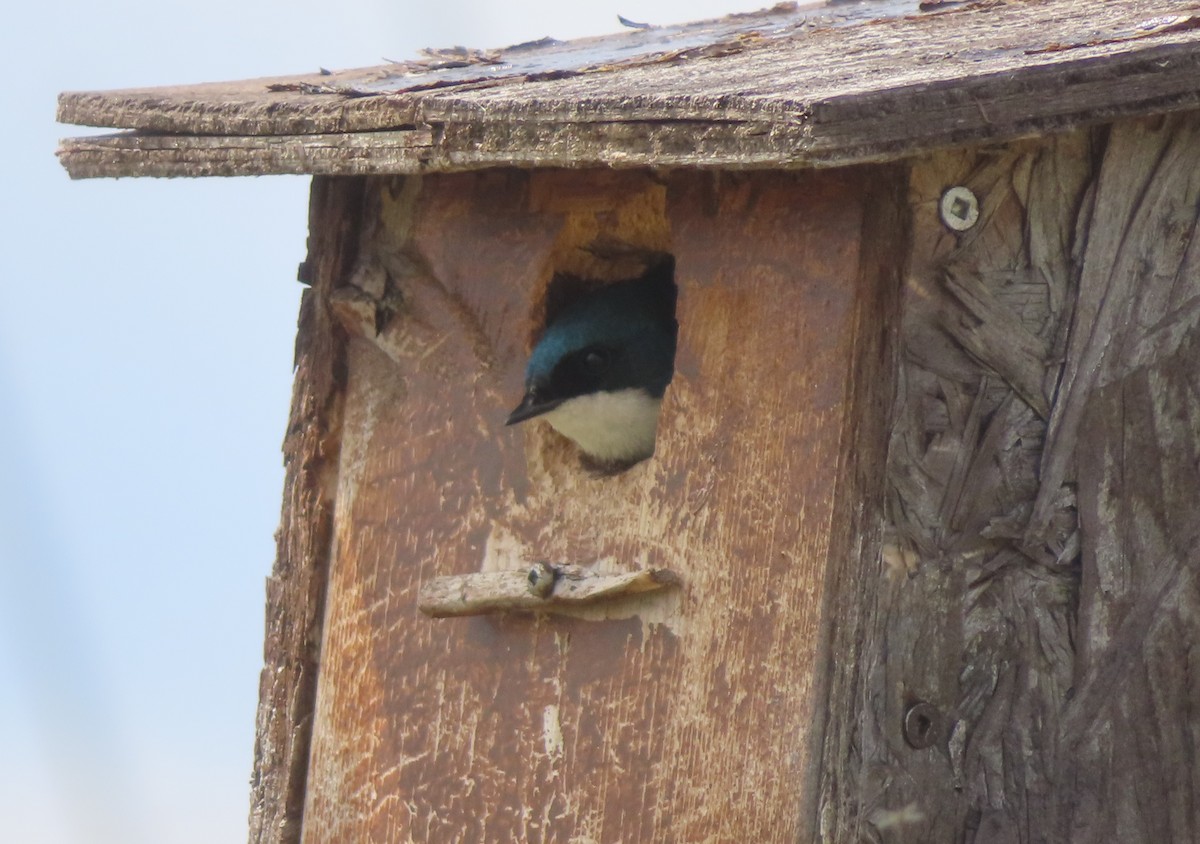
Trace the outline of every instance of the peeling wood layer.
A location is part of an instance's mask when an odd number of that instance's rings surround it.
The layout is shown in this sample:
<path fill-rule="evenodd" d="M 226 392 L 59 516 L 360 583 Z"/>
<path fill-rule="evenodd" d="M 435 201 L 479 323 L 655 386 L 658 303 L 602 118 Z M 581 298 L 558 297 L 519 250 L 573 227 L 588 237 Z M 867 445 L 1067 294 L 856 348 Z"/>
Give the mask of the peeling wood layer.
<path fill-rule="evenodd" d="M 802 134 L 766 124 L 696 124 L 693 131 L 681 135 L 678 125 L 647 122 L 623 122 L 614 124 L 545 124 L 509 127 L 505 140 L 476 126 L 466 125 L 435 133 L 428 128 L 363 134 L 230 137 L 226 136 L 166 136 L 131 133 L 63 141 L 61 159 L 72 178 L 102 178 L 116 175 L 158 177 L 239 176 L 270 174 L 363 175 L 390 175 L 464 171 L 511 165 L 532 168 L 616 168 L 675 167 L 777 168 L 784 159 L 796 166 L 819 163 L 803 157 Z M 763 148 L 757 156 L 748 150 L 753 144 Z"/>
<path fill-rule="evenodd" d="M 63 140 L 60 150 L 60 158 L 72 178 L 99 178 L 111 176 L 177 177 L 275 175 L 373 175 L 424 171 L 432 155 L 432 133 L 428 128 L 361 134 L 324 134 L 246 137 L 158 135 L 137 132 Z"/>
<path fill-rule="evenodd" d="M 302 296 L 296 351 L 296 373 L 290 414 L 283 449 L 286 470 L 282 518 L 277 537 L 277 557 L 267 585 L 264 666 L 261 672 L 251 788 L 250 841 L 254 844 L 290 844 L 299 840 L 309 769 L 309 752 L 323 629 L 333 513 L 331 478 L 336 472 L 341 433 L 342 351 L 324 302 L 327 292 L 354 259 L 362 207 L 362 181 L 344 180 L 315 180 L 310 207 L 310 246 L 305 279 L 314 286 Z"/>
<path fill-rule="evenodd" d="M 1200 108 L 1200 3 L 1162 0 L 1099 0 L 1087 3 L 1038 0 L 997 0 L 956 6 L 938 13 L 893 17 L 897 3 L 882 4 L 879 19 L 842 22 L 801 9 L 783 9 L 737 21 L 734 31 L 714 30 L 707 48 L 675 49 L 546 73 L 520 72 L 564 45 L 534 45 L 509 62 L 502 52 L 483 61 L 472 53 L 452 66 L 386 67 L 282 79 L 134 91 L 65 93 L 60 97 L 60 121 L 140 131 L 100 142 L 66 141 L 59 155 L 73 176 L 422 172 L 494 167 L 624 166 L 805 167 L 889 160 L 937 148 L 1061 131 L 1122 117 Z M 346 150 L 301 140 L 302 135 L 344 136 Z M 622 55 L 623 39 L 647 38 L 643 31 L 608 37 L 614 57 Z M 165 133 L 181 136 L 161 145 L 145 138 Z M 259 136 L 279 139 L 279 145 L 251 141 Z M 225 146 L 203 136 L 228 136 Z"/>

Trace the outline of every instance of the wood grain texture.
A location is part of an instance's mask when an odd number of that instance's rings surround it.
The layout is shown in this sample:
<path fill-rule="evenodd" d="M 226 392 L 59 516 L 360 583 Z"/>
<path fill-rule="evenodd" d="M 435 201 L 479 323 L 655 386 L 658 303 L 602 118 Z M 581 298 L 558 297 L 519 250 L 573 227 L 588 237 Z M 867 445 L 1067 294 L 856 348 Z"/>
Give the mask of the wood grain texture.
<path fill-rule="evenodd" d="M 308 770 L 309 747 L 318 672 L 333 516 L 331 480 L 338 466 L 343 382 L 341 346 L 323 301 L 354 259 L 361 220 L 363 182 L 359 180 L 316 180 L 313 185 L 310 212 L 311 231 L 304 279 L 313 285 L 302 297 L 296 352 L 296 371 L 291 410 L 283 448 L 286 471 L 281 525 L 277 534 L 277 557 L 267 585 L 264 665 L 260 678 L 253 774 L 251 780 L 250 841 L 254 844 L 293 844 L 299 840 Z"/>
<path fill-rule="evenodd" d="M 830 545 L 840 468 L 851 462 L 852 354 L 880 280 L 859 266 L 865 198 L 879 172 L 770 177 L 501 171 L 483 174 L 370 181 L 372 229 L 339 310 L 358 333 L 350 337 L 327 619 L 304 819 L 304 841 L 806 841 L 814 835 L 815 784 L 826 712 L 820 694 L 829 662 L 826 572 L 843 564 Z M 666 396 L 656 457 L 615 478 L 598 479 L 581 470 L 570 445 L 546 426 L 504 429 L 505 410 L 520 395 L 524 360 L 537 326 L 546 285 L 556 270 L 619 278 L 621 256 L 638 249 L 673 252 L 678 265 L 680 344 L 676 377 Z M 525 559 L 561 559 L 604 571 L 663 566 L 680 573 L 684 587 L 578 611 L 575 616 L 427 619 L 416 611 L 419 586 L 434 576 L 510 569 Z"/>
<path fill-rule="evenodd" d="M 490 64 L 439 70 L 383 67 L 325 75 L 162 89 L 64 93 L 59 100 L 60 121 L 139 130 L 101 144 L 70 140 L 59 153 L 72 176 L 201 175 L 212 173 L 406 173 L 514 165 L 523 167 L 670 166 L 806 168 L 891 160 L 933 149 L 1061 131 L 1118 118 L 1200 107 L 1200 1 L 1183 0 L 990 0 L 917 15 L 913 4 L 884 3 L 877 19 L 839 21 L 837 7 L 817 14 L 810 8 L 778 11 L 717 27 L 706 37 L 703 24 L 666 32 L 663 50 L 623 60 L 631 42 L 656 36 L 637 31 L 608 37 L 589 62 L 540 73 L 526 72 L 542 49 L 547 68 L 564 44 L 548 44 Z M 365 133 L 344 156 L 307 144 L 296 136 Z M 395 132 L 429 133 L 430 148 L 397 155 Z M 146 141 L 146 133 L 179 135 L 170 149 Z M 222 146 L 195 136 L 228 135 L 236 140 Z M 279 144 L 252 143 L 250 136 L 278 136 Z"/>
<path fill-rule="evenodd" d="M 900 295 L 911 241 L 908 200 L 908 168 L 897 166 L 876 171 L 866 200 L 859 268 L 861 294 L 856 319 L 850 395 L 844 438 L 846 448 L 837 471 L 835 504 L 831 527 L 830 561 L 825 584 L 828 652 L 831 656 L 826 682 L 819 694 L 826 707 L 819 769 L 811 770 L 816 804 L 804 807 L 816 820 L 816 840 L 824 842 L 859 841 L 862 829 L 864 775 L 860 718 L 868 702 L 866 682 L 874 663 L 885 656 L 870 648 L 867 633 L 880 611 L 879 564 L 882 552 L 888 442 L 899 367 L 900 341 Z"/>
<path fill-rule="evenodd" d="M 118 169 L 123 175 L 149 177 L 225 177 L 269 174 L 356 176 L 419 171 L 431 157 L 432 131 L 427 128 L 358 134 L 318 134 L 267 136 L 190 136 L 131 133 L 64 140 L 60 148 L 61 160 L 72 178 L 106 177 Z"/>
<path fill-rule="evenodd" d="M 1200 518 L 1200 120 L 1193 116 L 1118 125 L 1108 140 L 1095 191 L 1059 403 L 1051 420 L 1042 478 L 1077 488 L 1082 544 L 1076 658 L 1072 697 L 1062 717 L 1052 833 L 1073 844 L 1200 840 L 1200 834 Z M 1031 528 L 1040 529 L 1050 508 L 1043 493 L 1035 506 Z"/>
<path fill-rule="evenodd" d="M 914 235 L 904 303 L 903 356 L 889 459 L 887 517 L 878 613 L 867 653 L 880 655 L 869 664 L 862 828 L 885 842 L 998 841 L 1002 830 L 1020 840 L 1047 813 L 1046 796 L 1052 787 L 1056 727 L 1071 680 L 1075 526 L 1073 503 L 1058 501 L 1054 531 L 1033 545 L 1022 537 L 1037 484 L 1046 406 L 1054 384 L 1053 358 L 1047 353 L 1030 372 L 1029 349 L 1051 349 L 1064 329 L 1076 215 L 1092 169 L 1088 137 L 1079 134 L 995 151 L 936 156 L 913 167 L 910 191 Z M 981 200 L 980 221 L 961 237 L 945 230 L 936 211 L 942 190 L 957 183 L 968 186 Z M 934 708 L 932 746 L 914 748 L 904 729 L 906 710 L 919 703 Z"/>
<path fill-rule="evenodd" d="M 921 159 L 911 172 L 912 249 L 903 303 L 900 376 L 889 455 L 883 547 L 861 645 L 862 718 L 852 745 L 862 756 L 844 771 L 846 793 L 859 786 L 857 807 L 826 803 L 829 841 L 1086 843 L 1194 841 L 1200 829 L 1196 652 L 1200 637 L 1200 534 L 1200 270 L 1200 117 L 1190 116 L 1119 123 L 1109 130 Z M 947 232 L 937 219 L 937 200 L 944 188 L 968 185 L 983 201 L 979 224 L 963 236 Z M 927 743 L 905 732 L 906 713 L 918 704 L 927 717 Z"/>

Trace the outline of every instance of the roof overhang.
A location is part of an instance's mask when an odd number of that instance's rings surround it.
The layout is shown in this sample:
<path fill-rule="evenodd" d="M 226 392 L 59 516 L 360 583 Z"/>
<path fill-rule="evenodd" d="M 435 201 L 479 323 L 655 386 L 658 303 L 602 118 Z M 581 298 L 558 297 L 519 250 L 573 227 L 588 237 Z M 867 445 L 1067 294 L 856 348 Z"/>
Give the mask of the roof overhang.
<path fill-rule="evenodd" d="M 59 121 L 128 131 L 63 141 L 58 155 L 72 177 L 415 173 L 502 167 L 630 167 L 803 168 L 890 160 L 948 146 L 1012 140 L 1126 117 L 1200 108 L 1200 0 L 987 0 L 920 11 L 915 0 L 868 0 L 818 7 L 783 4 L 762 12 L 685 25 L 634 30 L 564 43 L 548 39 L 498 50 L 428 51 L 423 59 L 371 68 L 275 79 L 136 90 L 63 93 L 59 101 Z"/>

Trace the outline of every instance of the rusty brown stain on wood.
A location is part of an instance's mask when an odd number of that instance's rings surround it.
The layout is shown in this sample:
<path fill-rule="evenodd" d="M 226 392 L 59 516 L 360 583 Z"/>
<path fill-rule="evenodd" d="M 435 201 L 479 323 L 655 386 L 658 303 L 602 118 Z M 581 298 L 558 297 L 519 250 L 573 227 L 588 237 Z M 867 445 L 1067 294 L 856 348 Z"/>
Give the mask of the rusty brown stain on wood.
<path fill-rule="evenodd" d="M 810 836 L 811 773 L 820 747 L 823 595 L 838 466 L 844 459 L 852 349 L 864 294 L 858 263 L 868 173 L 768 177 L 499 171 L 486 174 L 372 181 L 369 196 L 378 226 L 366 236 L 360 282 L 373 290 L 395 289 L 399 308 L 381 331 L 353 333 L 346 349 L 348 373 L 327 623 L 304 824 L 304 840 L 788 840 Z M 542 291 L 558 264 L 595 259 L 592 246 L 618 241 L 674 252 L 678 261 L 680 352 L 653 459 L 614 479 L 597 479 L 580 470 L 567 443 L 543 426 L 503 429 L 505 410 L 517 394 Z M 679 571 L 686 588 L 573 618 L 476 618 L 436 624 L 416 614 L 416 592 L 432 576 L 505 569 L 521 558 L 564 560 L 612 571 L 620 560 Z M 345 318 L 362 329 L 371 324 L 349 309 Z"/>

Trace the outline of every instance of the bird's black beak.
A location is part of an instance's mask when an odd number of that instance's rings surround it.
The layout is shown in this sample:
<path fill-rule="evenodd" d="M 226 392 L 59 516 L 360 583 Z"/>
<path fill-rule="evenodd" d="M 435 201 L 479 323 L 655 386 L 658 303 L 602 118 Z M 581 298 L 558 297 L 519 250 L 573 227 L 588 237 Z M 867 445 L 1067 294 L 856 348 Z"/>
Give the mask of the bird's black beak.
<path fill-rule="evenodd" d="M 531 390 L 526 393 L 521 402 L 509 415 L 505 424 L 510 425 L 519 423 L 554 410 L 562 404 L 563 399 L 542 400 Z"/>

